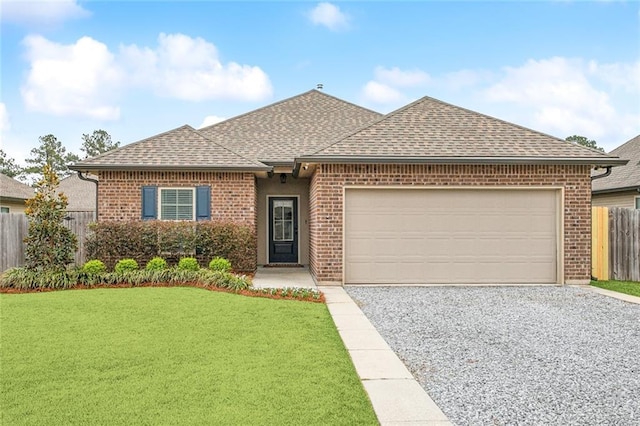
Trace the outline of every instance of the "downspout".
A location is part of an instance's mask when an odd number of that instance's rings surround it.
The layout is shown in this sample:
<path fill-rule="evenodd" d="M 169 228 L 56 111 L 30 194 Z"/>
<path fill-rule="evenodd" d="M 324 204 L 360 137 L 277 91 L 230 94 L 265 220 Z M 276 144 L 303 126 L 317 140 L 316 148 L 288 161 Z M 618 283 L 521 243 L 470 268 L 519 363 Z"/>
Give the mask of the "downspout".
<path fill-rule="evenodd" d="M 95 204 L 94 221 L 96 221 L 97 223 L 98 215 L 98 180 L 89 178 L 84 176 L 83 175 L 81 171 L 78 171 L 78 177 L 82 180 L 94 183 L 96 187 Z"/>
<path fill-rule="evenodd" d="M 606 172 L 602 174 L 599 175 L 591 176 L 591 179 L 592 181 L 598 179 L 606 177 L 610 175 L 612 170 L 612 167 L 614 166 L 606 166 Z"/>

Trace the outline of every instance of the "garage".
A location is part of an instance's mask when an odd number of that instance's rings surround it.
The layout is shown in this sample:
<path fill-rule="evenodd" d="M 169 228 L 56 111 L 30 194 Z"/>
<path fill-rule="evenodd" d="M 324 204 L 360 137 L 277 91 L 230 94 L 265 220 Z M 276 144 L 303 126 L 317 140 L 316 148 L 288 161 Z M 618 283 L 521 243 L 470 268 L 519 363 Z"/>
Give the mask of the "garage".
<path fill-rule="evenodd" d="M 418 284 L 433 283 L 454 284 L 559 283 L 559 258 L 561 254 L 561 191 L 556 188 L 456 188 L 345 188 L 344 203 L 344 284 Z"/>

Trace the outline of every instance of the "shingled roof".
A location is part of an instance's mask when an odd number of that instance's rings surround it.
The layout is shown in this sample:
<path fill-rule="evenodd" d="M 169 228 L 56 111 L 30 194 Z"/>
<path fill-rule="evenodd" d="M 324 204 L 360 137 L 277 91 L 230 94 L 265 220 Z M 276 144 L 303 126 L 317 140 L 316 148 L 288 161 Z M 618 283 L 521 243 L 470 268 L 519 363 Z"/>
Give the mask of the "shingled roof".
<path fill-rule="evenodd" d="M 269 170 L 268 166 L 238 154 L 214 142 L 187 124 L 180 127 L 122 147 L 95 157 L 79 162 L 69 168 L 82 171 L 103 169 L 134 170 L 182 169 L 199 170 Z"/>
<path fill-rule="evenodd" d="M 637 188 L 640 188 L 640 134 L 609 153 L 624 159 L 630 160 L 627 164 L 623 166 L 613 168 L 610 175 L 601 179 L 594 180 L 592 184 L 593 193 L 604 192 Z"/>
<path fill-rule="evenodd" d="M 35 194 L 35 192 L 33 188 L 10 177 L 0 173 L 0 197 L 8 199 L 25 200 L 32 198 Z"/>
<path fill-rule="evenodd" d="M 270 164 L 293 163 L 295 157 L 313 152 L 328 145 L 362 127 L 379 119 L 381 114 L 331 96 L 317 90 L 312 90 L 304 93 L 199 130 L 212 140 L 246 157 Z"/>
<path fill-rule="evenodd" d="M 74 173 L 60 181 L 57 191 L 58 193 L 63 192 L 68 200 L 67 211 L 73 212 L 78 211 L 96 211 L 96 183 L 89 181 L 80 179 L 77 174 Z M 85 177 L 95 180 L 98 176 L 90 175 Z"/>
<path fill-rule="evenodd" d="M 428 97 L 424 97 L 347 136 L 333 144 L 310 155 L 300 157 L 297 161 L 387 161 L 395 159 L 416 162 L 544 162 L 581 162 L 593 164 L 607 163 L 620 164 L 620 159 L 613 159 L 604 153 L 567 142 L 563 140 L 485 115 L 462 108 Z"/>

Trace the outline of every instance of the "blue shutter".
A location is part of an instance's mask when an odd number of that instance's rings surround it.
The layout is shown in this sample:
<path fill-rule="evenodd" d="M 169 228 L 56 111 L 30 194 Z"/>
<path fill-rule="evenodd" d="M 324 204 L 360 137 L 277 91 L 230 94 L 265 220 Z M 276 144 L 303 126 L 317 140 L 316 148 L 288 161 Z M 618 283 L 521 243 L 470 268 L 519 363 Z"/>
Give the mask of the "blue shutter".
<path fill-rule="evenodd" d="M 210 220 L 211 215 L 210 212 L 210 200 L 211 186 L 197 186 L 196 189 L 196 220 Z"/>
<path fill-rule="evenodd" d="M 142 220 L 153 220 L 157 218 L 157 186 L 142 186 Z"/>

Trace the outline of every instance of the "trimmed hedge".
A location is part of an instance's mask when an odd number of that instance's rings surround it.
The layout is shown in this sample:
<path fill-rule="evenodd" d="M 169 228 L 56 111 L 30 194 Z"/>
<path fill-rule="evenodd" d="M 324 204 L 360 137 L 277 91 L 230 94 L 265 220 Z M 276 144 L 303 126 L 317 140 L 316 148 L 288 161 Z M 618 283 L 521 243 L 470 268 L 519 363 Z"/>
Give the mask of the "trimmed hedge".
<path fill-rule="evenodd" d="M 124 258 L 134 258 L 140 265 L 144 265 L 155 257 L 160 256 L 167 260 L 169 266 L 175 266 L 182 257 L 195 257 L 201 265 L 207 265 L 212 258 L 221 257 L 228 259 L 235 271 L 254 271 L 257 266 L 257 242 L 255 233 L 248 226 L 227 222 L 202 221 L 198 222 L 138 221 L 132 222 L 101 222 L 91 224 L 86 243 L 87 257 L 102 259 L 109 269 L 113 268 L 117 260 Z"/>

